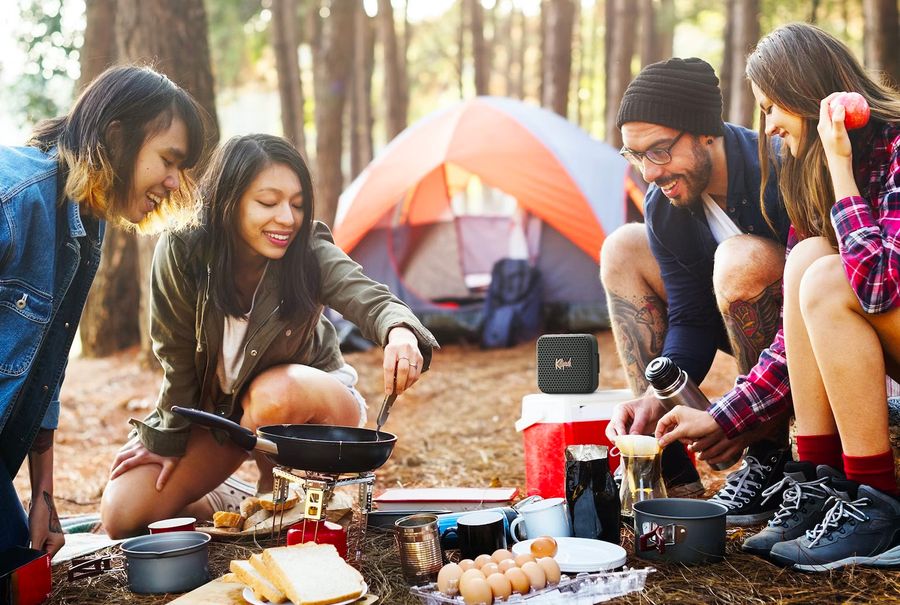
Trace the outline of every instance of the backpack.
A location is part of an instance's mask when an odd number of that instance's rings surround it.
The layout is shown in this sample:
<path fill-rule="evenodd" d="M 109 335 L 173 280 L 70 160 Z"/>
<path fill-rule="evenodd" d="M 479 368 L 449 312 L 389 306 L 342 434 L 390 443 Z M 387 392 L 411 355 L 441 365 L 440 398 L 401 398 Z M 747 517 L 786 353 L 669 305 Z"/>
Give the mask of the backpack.
<path fill-rule="evenodd" d="M 542 290 L 539 270 L 531 266 L 527 260 L 503 258 L 494 264 L 485 307 L 485 316 L 482 331 L 482 348 L 499 348 L 508 347 L 534 338 L 541 334 L 543 326 L 542 301 Z"/>

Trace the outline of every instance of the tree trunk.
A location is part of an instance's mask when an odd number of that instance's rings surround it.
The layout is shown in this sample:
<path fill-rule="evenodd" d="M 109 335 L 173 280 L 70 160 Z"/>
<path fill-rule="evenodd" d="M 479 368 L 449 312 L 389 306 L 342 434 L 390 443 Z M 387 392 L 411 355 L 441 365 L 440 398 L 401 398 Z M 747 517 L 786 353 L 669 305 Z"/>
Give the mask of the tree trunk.
<path fill-rule="evenodd" d="M 371 95 L 371 83 L 374 65 L 374 32 L 371 18 L 366 13 L 361 3 L 356 6 L 354 17 L 356 34 L 354 46 L 353 91 L 351 106 L 351 127 L 352 131 L 351 150 L 351 170 L 353 179 L 370 163 L 373 157 L 372 129 L 373 125 Z"/>
<path fill-rule="evenodd" d="M 654 0 L 641 0 L 639 9 L 640 21 L 640 34 L 641 38 L 640 53 L 641 67 L 654 63 L 660 60 L 659 40 L 656 34 L 657 27 L 656 20 L 656 10 L 654 4 Z"/>
<path fill-rule="evenodd" d="M 213 81 L 208 50 L 206 15 L 202 0 L 158 0 L 154 2 L 135 0 L 119 0 L 116 15 L 116 35 L 118 59 L 123 62 L 148 62 L 192 94 L 209 116 L 207 140 L 210 150 L 218 139 L 218 130 Z M 139 313 L 142 357 L 145 362 L 155 363 L 150 346 L 148 321 L 149 277 L 155 238 L 140 237 L 138 241 L 138 269 L 135 273 L 141 292 Z M 160 26 L 166 23 L 165 35 L 160 35 Z M 197 173 L 206 161 L 204 156 Z"/>
<path fill-rule="evenodd" d="M 636 37 L 637 21 L 636 13 L 628 0 L 606 0 L 613 4 L 613 10 L 612 21 L 607 24 L 607 37 L 611 38 L 610 47 L 609 68 L 607 75 L 606 141 L 615 148 L 622 147 L 621 134 L 615 124 L 619 103 L 626 89 L 632 78 L 631 62 L 634 55 L 634 41 Z"/>
<path fill-rule="evenodd" d="M 544 31 L 542 47 L 542 86 L 541 105 L 551 109 L 563 117 L 567 116 L 568 93 L 571 71 L 573 30 L 575 9 L 574 0 L 547 0 L 542 5 L 542 17 L 544 21 Z"/>
<path fill-rule="evenodd" d="M 735 0 L 735 16 L 731 51 L 730 100 L 728 115 L 728 120 L 733 123 L 751 127 L 753 123 L 753 118 L 755 103 L 749 83 L 745 76 L 746 58 L 760 37 L 759 6 L 759 0 Z"/>
<path fill-rule="evenodd" d="M 484 17 L 482 5 L 480 0 L 465 0 L 468 9 L 474 67 L 475 93 L 480 96 L 489 94 L 489 66 L 486 45 L 484 35 Z"/>
<path fill-rule="evenodd" d="M 79 334 L 83 356 L 88 357 L 98 357 L 107 356 L 141 341 L 137 314 L 122 311 L 137 308 L 139 301 L 139 287 L 135 277 L 137 270 L 135 236 L 108 224 L 103 244 L 100 265 L 88 296 L 79 326 Z M 80 91 L 108 66 L 116 63 L 116 40 L 109 32 L 114 31 L 116 4 L 115 0 L 87 0 L 86 5 L 86 26 L 80 58 L 81 73 L 76 89 Z"/>
<path fill-rule="evenodd" d="M 524 12 L 515 5 L 513 11 L 514 22 L 513 27 L 517 32 L 517 39 L 514 62 L 516 66 L 512 89 L 512 96 L 518 99 L 524 99 L 525 65 L 525 59 L 527 36 L 527 24 Z"/>
<path fill-rule="evenodd" d="M 400 54 L 398 48 L 393 9 L 390 0 L 378 0 L 378 12 L 379 28 L 383 51 L 384 69 L 385 76 L 386 118 L 386 128 L 388 140 L 391 140 L 407 126 L 407 103 L 406 96 L 408 92 L 404 90 L 401 75 Z"/>
<path fill-rule="evenodd" d="M 322 20 L 321 42 L 315 54 L 316 140 L 318 177 L 316 217 L 329 225 L 333 224 L 338 198 L 343 188 L 343 173 L 341 167 L 343 147 L 343 117 L 345 101 L 349 93 L 352 58 L 352 37 L 346 34 L 353 31 L 354 13 L 354 3 L 346 0 L 331 3 L 330 14 Z"/>
<path fill-rule="evenodd" d="M 659 0 L 656 10 L 656 35 L 658 39 L 657 47 L 659 60 L 665 60 L 673 57 L 674 39 L 674 32 L 677 21 L 676 18 L 674 0 Z"/>
<path fill-rule="evenodd" d="M 883 73 L 893 86 L 900 86 L 900 26 L 898 26 L 898 11 L 897 0 L 863 0 L 864 22 L 864 54 L 866 67 Z"/>
<path fill-rule="evenodd" d="M 732 53 L 734 34 L 735 6 L 735 0 L 726 0 L 725 15 L 725 24 L 723 44 L 723 59 L 719 73 L 720 89 L 722 94 L 724 118 L 727 118 L 730 105 L 731 91 Z"/>
<path fill-rule="evenodd" d="M 306 150 L 304 114 L 304 105 L 305 101 L 299 64 L 298 51 L 300 40 L 298 29 L 298 17 L 296 0 L 272 0 L 271 34 L 272 44 L 275 55 L 280 101 L 283 136 L 291 142 L 305 158 Z"/>

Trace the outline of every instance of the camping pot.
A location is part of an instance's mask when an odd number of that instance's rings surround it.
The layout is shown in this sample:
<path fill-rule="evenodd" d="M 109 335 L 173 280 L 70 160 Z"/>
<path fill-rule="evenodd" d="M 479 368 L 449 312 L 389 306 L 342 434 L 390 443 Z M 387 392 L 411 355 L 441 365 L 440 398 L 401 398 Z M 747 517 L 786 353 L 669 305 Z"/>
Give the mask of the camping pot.
<path fill-rule="evenodd" d="M 209 534 L 193 531 L 184 531 L 145 535 L 122 542 L 121 548 L 126 557 L 126 565 L 129 589 L 133 592 L 142 594 L 179 593 L 192 590 L 209 581 L 208 556 L 208 543 L 211 538 Z"/>
<path fill-rule="evenodd" d="M 659 498 L 634 503 L 635 555 L 644 559 L 692 564 L 721 561 L 725 553 L 727 508 L 723 504 L 700 500 L 677 498 Z"/>

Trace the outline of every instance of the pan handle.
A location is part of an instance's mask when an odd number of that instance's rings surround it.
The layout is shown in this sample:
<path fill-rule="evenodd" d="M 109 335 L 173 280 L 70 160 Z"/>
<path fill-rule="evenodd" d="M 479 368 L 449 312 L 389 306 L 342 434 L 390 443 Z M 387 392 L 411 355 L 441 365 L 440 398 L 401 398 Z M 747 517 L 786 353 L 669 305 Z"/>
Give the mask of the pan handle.
<path fill-rule="evenodd" d="M 258 439 L 255 433 L 244 427 L 224 417 L 200 410 L 178 406 L 173 406 L 170 411 L 185 418 L 194 424 L 198 424 L 207 428 L 223 430 L 227 433 L 234 443 L 243 449 L 250 451 L 256 448 Z"/>

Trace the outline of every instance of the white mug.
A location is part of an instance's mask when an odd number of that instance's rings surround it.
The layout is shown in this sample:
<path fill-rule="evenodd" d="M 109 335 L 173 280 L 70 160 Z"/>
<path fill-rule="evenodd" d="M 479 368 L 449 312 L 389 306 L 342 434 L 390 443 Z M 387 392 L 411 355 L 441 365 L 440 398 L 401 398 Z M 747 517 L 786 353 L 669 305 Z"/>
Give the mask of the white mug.
<path fill-rule="evenodd" d="M 528 504 L 517 509 L 520 515 L 510 523 L 510 533 L 516 542 L 520 541 L 517 534 L 516 529 L 519 523 L 524 522 L 526 538 L 534 538 L 542 536 L 561 537 L 569 537 L 573 536 L 566 500 L 560 497 L 540 500 Z"/>

